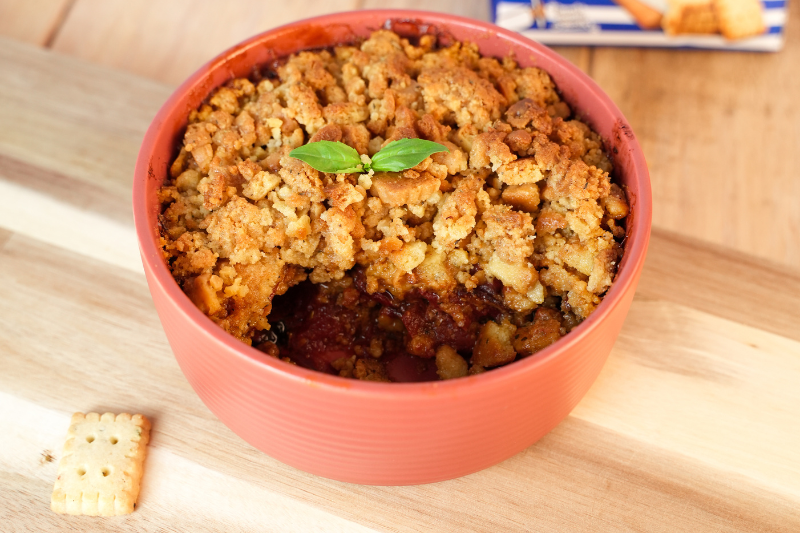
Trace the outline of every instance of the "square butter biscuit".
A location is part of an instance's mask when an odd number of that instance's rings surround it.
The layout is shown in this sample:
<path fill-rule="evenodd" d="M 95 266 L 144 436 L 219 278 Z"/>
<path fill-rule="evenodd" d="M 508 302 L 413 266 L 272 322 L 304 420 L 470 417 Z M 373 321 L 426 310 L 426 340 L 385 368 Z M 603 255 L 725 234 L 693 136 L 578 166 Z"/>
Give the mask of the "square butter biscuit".
<path fill-rule="evenodd" d="M 150 432 L 150 422 L 142 415 L 119 414 L 75 413 L 72 418 L 51 499 L 51 510 L 62 514 L 102 516 L 124 515 L 132 512 L 139 493 L 145 455 Z"/>
<path fill-rule="evenodd" d="M 712 0 L 668 0 L 668 9 L 664 16 L 662 23 L 665 32 L 670 35 L 687 34 L 711 34 L 719 32 L 719 26 Z"/>
<path fill-rule="evenodd" d="M 714 0 L 714 7 L 720 26 L 721 33 L 727 38 L 732 40 L 755 36 L 763 34 L 766 30 L 761 0 Z"/>

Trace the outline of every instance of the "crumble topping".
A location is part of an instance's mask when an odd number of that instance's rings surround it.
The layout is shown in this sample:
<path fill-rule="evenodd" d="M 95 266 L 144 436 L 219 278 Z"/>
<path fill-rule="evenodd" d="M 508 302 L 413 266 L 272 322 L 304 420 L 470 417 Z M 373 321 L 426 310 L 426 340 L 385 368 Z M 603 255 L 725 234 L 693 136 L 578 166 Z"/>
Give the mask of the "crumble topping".
<path fill-rule="evenodd" d="M 553 342 L 591 314 L 614 279 L 629 210 L 624 191 L 610 180 L 611 165 L 598 135 L 572 114 L 547 73 L 537 68 L 519 68 L 513 59 L 481 57 L 475 44 L 459 43 L 437 50 L 434 36 L 423 36 L 416 45 L 388 30 L 379 30 L 360 45 L 296 53 L 262 80 L 236 79 L 216 90 L 200 108 L 191 112 L 182 147 L 170 169 L 171 179 L 160 191 L 162 247 L 172 274 L 192 301 L 217 324 L 247 344 L 264 344 L 274 298 L 305 280 L 322 285 L 339 299 L 352 288 L 355 266 L 363 296 L 388 294 L 399 303 L 415 291 L 468 294 L 488 286 L 503 314 L 485 313 L 479 321 L 467 319 L 480 305 L 465 308 L 442 297 L 435 301 L 437 309 L 470 331 L 474 352 L 430 334 L 417 340 L 405 318 L 405 352 L 436 361 L 436 374 L 443 379 L 479 372 L 531 354 Z M 322 173 L 287 154 L 305 142 L 340 141 L 364 155 L 373 155 L 391 141 L 403 138 L 422 138 L 444 144 L 450 151 L 435 154 L 409 170 L 359 175 Z M 363 346 L 367 359 L 348 352 L 329 362 L 331 372 L 364 379 L 385 380 L 391 377 L 381 364 L 382 340 Z M 274 343 L 263 351 L 278 356 Z"/>

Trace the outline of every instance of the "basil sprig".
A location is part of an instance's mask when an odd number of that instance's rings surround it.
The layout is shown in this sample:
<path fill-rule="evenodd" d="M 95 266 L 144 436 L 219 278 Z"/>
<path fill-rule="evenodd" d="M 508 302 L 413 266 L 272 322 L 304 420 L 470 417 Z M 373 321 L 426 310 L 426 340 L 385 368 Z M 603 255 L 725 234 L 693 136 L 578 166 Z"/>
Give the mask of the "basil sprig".
<path fill-rule="evenodd" d="M 328 173 L 365 173 L 371 170 L 378 171 L 398 172 L 415 166 L 434 153 L 450 151 L 446 147 L 438 143 L 421 139 L 402 139 L 391 142 L 373 156 L 371 160 L 366 156 L 364 162 L 356 150 L 342 142 L 320 141 L 307 144 L 292 150 L 289 155 L 305 162 L 317 170 Z"/>

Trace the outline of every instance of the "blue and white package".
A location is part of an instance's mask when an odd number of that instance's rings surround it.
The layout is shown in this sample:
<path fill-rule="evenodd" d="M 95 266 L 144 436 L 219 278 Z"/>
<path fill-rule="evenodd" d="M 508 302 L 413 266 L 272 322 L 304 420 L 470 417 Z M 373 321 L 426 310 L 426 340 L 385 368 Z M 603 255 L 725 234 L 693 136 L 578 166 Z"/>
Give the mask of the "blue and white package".
<path fill-rule="evenodd" d="M 787 0 L 492 0 L 494 22 L 504 28 L 511 29 L 547 45 L 581 45 L 688 48 L 760 51 L 779 51 L 784 43 L 784 28 L 787 18 Z"/>

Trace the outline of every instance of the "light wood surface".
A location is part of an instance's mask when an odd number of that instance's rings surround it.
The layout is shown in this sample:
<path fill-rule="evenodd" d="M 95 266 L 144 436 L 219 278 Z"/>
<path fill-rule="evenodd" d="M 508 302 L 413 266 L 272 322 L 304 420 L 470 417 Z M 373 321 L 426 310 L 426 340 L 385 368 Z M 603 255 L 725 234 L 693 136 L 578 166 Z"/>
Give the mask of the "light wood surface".
<path fill-rule="evenodd" d="M 53 40 L 53 48 L 58 51 L 86 59 L 93 62 L 122 69 L 176 86 L 203 64 L 223 50 L 251 36 L 271 28 L 303 18 L 352 9 L 417 9 L 451 13 L 483 20 L 490 20 L 490 1 L 474 0 L 311 0 L 283 3 L 258 0 L 239 0 L 225 3 L 212 0 L 172 0 L 168 2 L 153 0 L 77 0 Z M 562 47 L 557 50 L 584 70 L 588 70 L 590 55 L 588 48 Z"/>
<path fill-rule="evenodd" d="M 77 0 L 53 42 L 55 50 L 80 57 L 96 63 L 115 67 L 176 86 L 203 64 L 224 50 L 248 37 L 283 24 L 316 15 L 353 9 L 358 6 L 358 0 L 313 0 L 291 1 L 238 0 L 234 2 L 222 2 L 215 0 L 171 0 L 167 2 L 156 0 Z"/>
<path fill-rule="evenodd" d="M 709 51 L 620 49 L 559 46 L 556 50 L 596 79 L 625 113 L 643 146 L 651 169 L 654 192 L 654 224 L 658 227 L 774 261 L 800 273 L 800 180 L 796 178 L 800 163 L 800 70 L 800 2 L 789 2 L 786 49 L 776 54 Z M 0 26 L 0 35 L 51 46 L 61 52 L 139 75 L 174 86 L 221 50 L 256 33 L 290 21 L 334 11 L 358 8 L 412 8 L 447 12 L 484 19 L 489 17 L 489 0 L 310 0 L 299 2 L 184 0 L 65 0 L 37 1 L 0 0 Z"/>
<path fill-rule="evenodd" d="M 0 35 L 26 42 L 43 46 L 51 44 L 53 38 L 59 29 L 74 0 L 3 0 L 0 4 Z"/>
<path fill-rule="evenodd" d="M 597 382 L 572 414 L 543 440 L 502 464 L 460 479 L 417 487 L 367 487 L 334 482 L 300 472 L 258 452 L 229 431 L 203 406 L 180 372 L 160 327 L 141 271 L 129 208 L 131 175 L 141 136 L 170 90 L 168 85 L 31 46 L 0 38 L 0 279 L 0 525 L 2 531 L 503 531 L 794 532 L 800 528 L 800 274 L 771 262 L 656 228 L 640 287 L 618 342 Z M 121 519 L 62 517 L 49 511 L 49 495 L 72 411 L 139 411 L 153 419 L 153 433 L 137 512 Z"/>
<path fill-rule="evenodd" d="M 645 151 L 652 178 L 654 201 L 654 224 L 686 235 L 729 246 L 800 270 L 800 68 L 800 1 L 790 1 L 785 50 L 778 53 L 753 53 L 619 49 L 599 49 L 594 52 L 591 73 L 598 83 L 619 106 L 630 122 Z"/>

